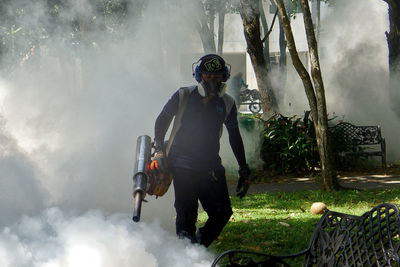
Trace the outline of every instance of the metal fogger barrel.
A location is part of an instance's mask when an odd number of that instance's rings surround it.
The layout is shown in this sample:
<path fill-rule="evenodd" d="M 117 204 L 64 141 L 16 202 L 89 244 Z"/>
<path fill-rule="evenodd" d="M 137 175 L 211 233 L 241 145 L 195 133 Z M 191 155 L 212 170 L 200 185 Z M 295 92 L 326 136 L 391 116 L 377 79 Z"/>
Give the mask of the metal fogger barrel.
<path fill-rule="evenodd" d="M 136 158 L 134 167 L 133 184 L 134 209 L 133 212 L 133 221 L 138 222 L 140 219 L 141 210 L 142 202 L 144 199 L 146 193 L 147 185 L 149 178 L 146 172 L 149 166 L 151 155 L 151 138 L 146 135 L 142 135 L 137 138 L 136 153 Z"/>

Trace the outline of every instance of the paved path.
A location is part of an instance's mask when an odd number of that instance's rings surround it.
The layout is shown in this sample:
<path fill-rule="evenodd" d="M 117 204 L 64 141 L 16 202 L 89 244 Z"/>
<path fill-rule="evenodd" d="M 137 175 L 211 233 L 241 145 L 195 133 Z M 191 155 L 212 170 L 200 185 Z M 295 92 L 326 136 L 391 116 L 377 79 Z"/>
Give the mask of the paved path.
<path fill-rule="evenodd" d="M 400 175 L 365 175 L 339 176 L 339 182 L 343 187 L 350 188 L 363 189 L 386 188 L 400 187 Z M 249 194 L 256 193 L 260 193 L 265 192 L 269 193 L 280 192 L 289 192 L 307 190 L 315 190 L 320 188 L 319 184 L 315 183 L 313 178 L 306 178 L 285 178 L 277 182 L 252 184 L 248 192 Z M 236 183 L 228 182 L 228 188 L 231 195 L 235 194 Z"/>

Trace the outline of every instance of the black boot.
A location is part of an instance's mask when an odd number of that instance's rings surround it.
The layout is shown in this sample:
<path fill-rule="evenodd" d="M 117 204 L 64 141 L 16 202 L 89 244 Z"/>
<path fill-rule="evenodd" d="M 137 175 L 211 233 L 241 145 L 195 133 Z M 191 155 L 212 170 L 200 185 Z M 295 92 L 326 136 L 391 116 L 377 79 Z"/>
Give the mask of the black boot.
<path fill-rule="evenodd" d="M 197 243 L 203 245 L 201 241 L 202 241 L 202 235 L 200 231 L 201 230 L 197 230 L 195 237 L 196 237 Z"/>
<path fill-rule="evenodd" d="M 178 239 L 183 239 L 187 238 L 188 239 L 192 242 L 190 243 L 198 243 L 195 235 L 190 234 L 186 231 L 184 230 L 180 230 L 182 231 L 179 231 L 178 235 Z"/>

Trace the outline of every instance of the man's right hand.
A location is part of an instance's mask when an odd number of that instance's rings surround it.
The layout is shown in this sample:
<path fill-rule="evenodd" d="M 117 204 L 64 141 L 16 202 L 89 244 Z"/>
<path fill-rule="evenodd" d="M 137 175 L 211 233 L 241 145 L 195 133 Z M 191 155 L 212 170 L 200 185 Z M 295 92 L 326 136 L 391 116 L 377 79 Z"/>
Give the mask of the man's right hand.
<path fill-rule="evenodd" d="M 161 152 L 156 152 L 153 157 L 150 166 L 151 171 L 165 173 L 167 172 L 167 169 L 166 158 L 165 158 L 163 153 Z"/>

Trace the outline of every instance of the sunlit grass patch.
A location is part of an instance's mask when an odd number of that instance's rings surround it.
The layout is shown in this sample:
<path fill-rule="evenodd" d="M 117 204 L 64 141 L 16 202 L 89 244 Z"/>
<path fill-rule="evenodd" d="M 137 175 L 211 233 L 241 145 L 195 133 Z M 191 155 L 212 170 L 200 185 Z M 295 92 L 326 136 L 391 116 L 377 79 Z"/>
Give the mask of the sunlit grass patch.
<path fill-rule="evenodd" d="M 242 199 L 235 197 L 230 197 L 234 213 L 218 239 L 208 248 L 216 254 L 229 249 L 243 249 L 260 251 L 271 254 L 290 254 L 305 249 L 308 245 L 315 227 L 322 215 L 311 215 L 310 208 L 313 202 L 324 202 L 330 210 L 356 215 L 360 215 L 368 211 L 375 206 L 384 202 L 400 205 L 400 189 L 395 188 L 391 189 L 371 190 L 343 190 L 336 192 L 326 192 L 319 190 L 311 190 L 296 192 L 290 192 L 266 193 L 249 195 Z M 201 212 L 199 218 L 199 224 L 204 223 L 207 217 L 205 213 Z"/>

